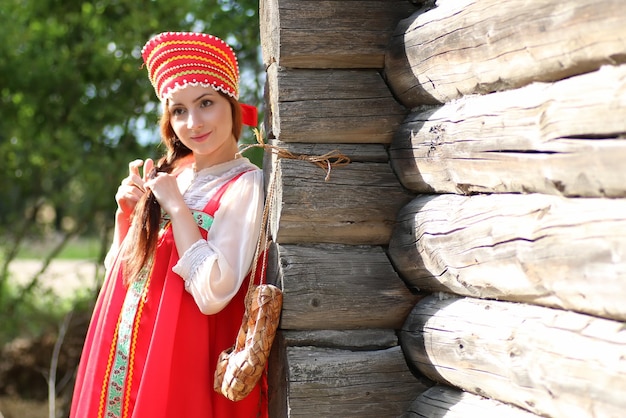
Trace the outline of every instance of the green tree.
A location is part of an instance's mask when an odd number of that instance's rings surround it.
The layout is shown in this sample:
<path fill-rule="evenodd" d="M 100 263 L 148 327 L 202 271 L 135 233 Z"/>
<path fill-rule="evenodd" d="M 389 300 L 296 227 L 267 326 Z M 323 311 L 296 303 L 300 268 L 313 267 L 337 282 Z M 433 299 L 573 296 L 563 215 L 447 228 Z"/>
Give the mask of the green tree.
<path fill-rule="evenodd" d="M 150 36 L 163 31 L 206 31 L 227 40 L 237 52 L 243 74 L 251 74 L 242 85 L 242 101 L 260 105 L 262 77 L 259 56 L 258 2 L 249 0 L 235 1 L 222 0 L 212 1 L 189 0 L 167 1 L 145 0 L 107 0 L 97 1 L 69 0 L 0 0 L 0 141 L 0 245 L 3 253 L 0 259 L 0 309 L 8 308 L 6 295 L 9 265 L 27 238 L 54 239 L 57 245 L 41 257 L 51 260 L 69 238 L 86 233 L 102 236 L 102 257 L 105 251 L 115 209 L 114 194 L 122 177 L 126 174 L 128 161 L 154 154 L 159 106 L 142 64 L 140 50 Z M 22 293 L 38 284 L 36 276 Z"/>

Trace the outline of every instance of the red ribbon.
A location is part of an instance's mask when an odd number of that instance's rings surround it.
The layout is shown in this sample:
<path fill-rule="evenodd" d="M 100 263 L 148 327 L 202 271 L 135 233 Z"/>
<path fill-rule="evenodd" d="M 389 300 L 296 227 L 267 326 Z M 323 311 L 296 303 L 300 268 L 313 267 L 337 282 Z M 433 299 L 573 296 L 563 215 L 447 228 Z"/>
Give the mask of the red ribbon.
<path fill-rule="evenodd" d="M 240 106 L 242 114 L 242 121 L 245 125 L 253 127 L 257 127 L 258 123 L 258 109 L 254 106 L 240 103 Z"/>

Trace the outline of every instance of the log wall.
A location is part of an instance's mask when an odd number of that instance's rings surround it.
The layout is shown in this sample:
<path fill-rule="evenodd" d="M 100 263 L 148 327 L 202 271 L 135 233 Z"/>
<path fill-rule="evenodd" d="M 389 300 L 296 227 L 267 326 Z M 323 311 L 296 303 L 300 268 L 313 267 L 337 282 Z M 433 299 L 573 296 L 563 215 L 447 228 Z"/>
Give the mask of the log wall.
<path fill-rule="evenodd" d="M 275 178 L 277 187 L 270 221 L 273 240 L 269 278 L 283 288 L 284 300 L 279 332 L 270 361 L 270 417 L 397 417 L 407 411 L 415 396 L 433 384 L 428 379 L 414 375 L 400 347 L 397 333 L 420 297 L 412 292 L 398 275 L 386 253 L 398 211 L 412 200 L 414 194 L 402 186 L 390 164 L 387 148 L 407 114 L 405 107 L 396 101 L 382 76 L 386 48 L 396 24 L 416 11 L 415 5 L 403 0 L 360 1 L 356 0 L 262 0 L 260 4 L 262 49 L 267 72 L 265 124 L 269 143 L 295 154 L 309 156 L 322 155 L 335 150 L 351 158 L 349 165 L 332 169 L 329 174 L 322 168 L 303 160 L 283 158 L 267 151 L 264 163 L 265 179 Z"/>
<path fill-rule="evenodd" d="M 352 159 L 349 165 L 327 171 L 305 161 L 266 153 L 265 176 L 277 180 L 271 216 L 272 247 L 269 279 L 283 288 L 284 303 L 279 332 L 270 363 L 270 416 L 275 417 L 573 417 L 621 417 L 626 407 L 626 307 L 626 88 L 626 11 L 621 0 L 260 0 L 261 40 L 267 73 L 266 124 L 269 143 L 295 154 L 313 156 L 336 150 Z"/>
<path fill-rule="evenodd" d="M 489 416 L 620 417 L 626 409 L 626 313 L 623 308 L 626 291 L 626 47 L 626 10 L 620 0 L 547 0 L 502 2 L 497 0 L 439 1 L 419 10 L 398 24 L 387 49 L 384 76 L 398 101 L 411 111 L 395 132 L 389 148 L 393 170 L 414 199 L 399 211 L 389 245 L 389 254 L 400 276 L 413 291 L 432 294 L 416 303 L 399 334 L 403 352 L 414 369 L 439 384 L 419 394 L 404 416 Z"/>

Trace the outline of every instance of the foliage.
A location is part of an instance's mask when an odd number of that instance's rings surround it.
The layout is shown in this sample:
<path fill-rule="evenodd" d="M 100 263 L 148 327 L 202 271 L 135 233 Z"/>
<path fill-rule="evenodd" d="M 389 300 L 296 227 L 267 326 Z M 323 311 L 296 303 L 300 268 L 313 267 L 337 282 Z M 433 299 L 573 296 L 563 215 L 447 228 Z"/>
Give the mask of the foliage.
<path fill-rule="evenodd" d="M 12 318 L 5 317 L 0 326 L 0 349 L 6 343 L 19 336 L 26 337 L 34 337 L 46 333 L 54 333 L 65 315 L 71 311 L 76 311 L 89 314 L 95 302 L 94 295 L 89 293 L 90 289 L 85 289 L 72 297 L 60 300 L 58 296 L 50 291 L 38 290 L 19 295 L 20 303 L 15 305 Z M 14 287 L 10 286 L 7 291 L 6 299 L 13 300 L 18 298 L 18 290 Z"/>
<path fill-rule="evenodd" d="M 94 237 L 85 236 L 70 240 L 56 256 L 54 260 L 96 261 L 100 253 L 100 241 Z M 25 240 L 15 259 L 27 260 L 40 258 L 42 254 L 47 254 L 58 243 L 52 242 L 46 242 L 43 240 Z"/>
<path fill-rule="evenodd" d="M 260 104 L 262 76 L 258 55 L 258 2 L 250 0 L 234 1 L 227 0 L 209 1 L 104 0 L 92 2 L 81 0 L 0 0 L 0 111 L 0 154 L 3 162 L 0 166 L 0 235 L 4 244 L 0 277 L 0 307 L 7 288 L 8 264 L 15 256 L 26 238 L 40 237 L 44 239 L 51 233 L 63 235 L 62 244 L 75 236 L 88 233 L 107 239 L 112 223 L 115 204 L 113 196 L 130 160 L 155 155 L 156 124 L 159 106 L 142 64 L 140 49 L 151 36 L 162 31 L 194 30 L 212 33 L 227 40 L 237 52 L 243 73 L 253 75 L 242 87 L 242 101 Z M 47 257 L 53 257 L 61 248 L 55 248 Z"/>

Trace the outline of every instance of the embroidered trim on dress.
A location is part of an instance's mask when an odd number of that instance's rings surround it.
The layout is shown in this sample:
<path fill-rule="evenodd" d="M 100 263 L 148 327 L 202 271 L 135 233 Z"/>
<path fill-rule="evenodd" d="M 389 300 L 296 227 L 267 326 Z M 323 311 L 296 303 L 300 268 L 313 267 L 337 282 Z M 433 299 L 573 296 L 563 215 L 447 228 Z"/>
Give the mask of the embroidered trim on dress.
<path fill-rule="evenodd" d="M 194 219 L 198 226 L 207 232 L 209 231 L 212 225 L 213 221 L 213 217 L 205 212 L 195 210 L 191 210 L 192 215 Z M 169 225 L 171 221 L 171 217 L 167 213 L 162 213 L 160 225 L 160 229 L 164 229 Z"/>
<path fill-rule="evenodd" d="M 120 317 L 118 320 L 115 330 L 112 343 L 111 342 L 110 352 L 108 357 L 107 366 L 105 370 L 104 378 L 102 384 L 99 407 L 98 410 L 98 418 L 102 418 L 104 413 L 104 406 L 106 402 L 106 397 L 108 393 L 108 385 L 109 377 L 111 372 L 113 360 L 114 358 L 115 348 L 117 344 L 117 339 L 120 322 Z"/>
<path fill-rule="evenodd" d="M 151 277 L 153 264 L 150 260 L 149 267 L 143 269 L 141 273 L 141 279 L 130 284 L 119 318 L 111 348 L 107 370 L 103 384 L 102 394 L 106 393 L 106 397 L 102 396 L 99 411 L 99 417 L 114 418 L 127 417 L 129 412 L 130 398 L 130 392 L 132 387 L 133 369 L 135 361 L 135 350 L 139 324 L 149 286 L 149 278 Z"/>

